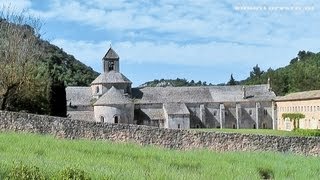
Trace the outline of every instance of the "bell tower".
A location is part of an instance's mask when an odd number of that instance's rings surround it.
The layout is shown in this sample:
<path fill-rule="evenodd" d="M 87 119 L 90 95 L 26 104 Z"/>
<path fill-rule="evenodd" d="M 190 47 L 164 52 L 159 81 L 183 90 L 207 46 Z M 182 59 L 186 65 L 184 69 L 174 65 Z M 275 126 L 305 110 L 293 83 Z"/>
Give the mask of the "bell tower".
<path fill-rule="evenodd" d="M 111 46 L 110 47 L 109 49 L 103 58 L 103 63 L 104 73 L 107 73 L 111 71 L 119 72 L 119 57 L 117 53 L 113 50 Z"/>

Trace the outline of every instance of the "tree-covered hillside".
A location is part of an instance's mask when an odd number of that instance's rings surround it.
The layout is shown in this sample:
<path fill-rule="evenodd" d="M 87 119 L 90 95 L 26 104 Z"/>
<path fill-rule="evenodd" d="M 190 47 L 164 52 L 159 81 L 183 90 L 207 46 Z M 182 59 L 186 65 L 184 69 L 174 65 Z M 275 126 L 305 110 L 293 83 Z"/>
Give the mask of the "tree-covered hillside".
<path fill-rule="evenodd" d="M 74 56 L 68 54 L 58 47 L 49 43 L 49 42 L 41 40 L 44 45 L 44 57 L 39 65 L 40 69 L 41 66 L 49 68 L 51 74 L 54 74 L 58 80 L 64 81 L 66 86 L 89 86 L 92 81 L 98 76 L 98 73 L 93 70 L 92 68 L 87 66 L 78 60 L 74 58 Z"/>
<path fill-rule="evenodd" d="M 257 64 L 250 73 L 250 77 L 245 80 L 240 83 L 242 84 L 260 84 L 267 83 L 267 79 L 270 78 L 271 82 L 271 86 L 277 95 L 284 95 L 288 93 L 302 91 L 306 91 L 311 90 L 320 89 L 320 53 L 315 53 L 303 51 L 300 51 L 297 56 L 297 57 L 291 60 L 289 65 L 278 69 L 274 70 L 270 68 L 266 71 L 261 71 Z"/>
<path fill-rule="evenodd" d="M 320 89 L 320 53 L 315 53 L 307 51 L 300 51 L 297 56 L 291 60 L 289 65 L 274 70 L 270 68 L 265 71 L 261 70 L 258 65 L 254 66 L 248 78 L 244 80 L 236 81 L 231 73 L 230 80 L 226 83 L 221 83 L 217 85 L 246 85 L 265 84 L 268 82 L 268 78 L 270 78 L 271 86 L 274 92 L 278 95 L 284 95 L 288 93 L 302 91 L 306 91 L 311 90 Z M 155 80 L 147 82 L 141 85 L 143 87 L 147 86 L 151 87 L 160 86 L 198 86 L 213 85 L 210 83 L 200 81 L 196 82 L 192 81 L 194 80 L 189 81 L 185 79 L 176 78 L 178 79 L 167 79 Z"/>
<path fill-rule="evenodd" d="M 206 81 L 200 81 L 196 82 L 193 80 L 189 81 L 185 79 L 182 79 L 178 78 L 176 79 L 159 79 L 161 80 L 156 79 L 152 81 L 149 81 L 139 86 L 142 87 L 163 87 L 170 86 L 174 87 L 187 86 L 203 86 L 212 85 L 210 82 L 208 85 Z"/>
<path fill-rule="evenodd" d="M 23 12 L 17 13 L 4 8 L 0 10 L 0 101 L 0 110 L 7 110 L 18 111 L 23 110 L 34 113 L 54 115 L 62 116 L 66 116 L 66 105 L 65 86 L 87 86 L 97 77 L 98 73 L 66 53 L 61 49 L 53 45 L 46 41 L 41 39 L 39 20 L 29 16 Z"/>

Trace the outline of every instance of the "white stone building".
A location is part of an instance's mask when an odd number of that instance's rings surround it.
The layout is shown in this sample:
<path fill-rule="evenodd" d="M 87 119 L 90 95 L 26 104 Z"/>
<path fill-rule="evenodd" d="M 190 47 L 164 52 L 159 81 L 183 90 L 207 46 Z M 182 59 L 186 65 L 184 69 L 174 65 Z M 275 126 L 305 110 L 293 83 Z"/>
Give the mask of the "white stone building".
<path fill-rule="evenodd" d="M 111 47 L 103 58 L 103 62 L 104 72 L 97 77 L 91 84 L 91 87 L 66 87 L 67 96 L 68 114 L 74 119 L 91 120 L 99 122 L 120 123 L 128 123 L 161 127 L 168 128 L 181 128 L 183 129 L 194 128 L 271 128 L 276 129 L 276 111 L 272 100 L 276 97 L 269 84 L 244 86 L 209 86 L 187 87 L 155 87 L 131 88 L 131 81 L 120 72 L 119 63 L 119 56 Z"/>

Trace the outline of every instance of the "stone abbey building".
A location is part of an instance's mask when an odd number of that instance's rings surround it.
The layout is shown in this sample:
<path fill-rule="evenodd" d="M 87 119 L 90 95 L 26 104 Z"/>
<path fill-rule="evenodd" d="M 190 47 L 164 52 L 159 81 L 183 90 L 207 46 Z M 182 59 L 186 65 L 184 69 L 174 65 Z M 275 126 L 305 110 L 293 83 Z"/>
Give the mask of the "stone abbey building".
<path fill-rule="evenodd" d="M 276 112 L 273 100 L 276 96 L 270 87 L 270 83 L 262 85 L 236 86 L 208 86 L 186 87 L 154 87 L 132 88 L 132 82 L 120 72 L 119 63 L 120 63 L 118 55 L 111 47 L 103 58 L 103 66 L 104 72 L 97 77 L 91 84 L 91 87 L 66 87 L 68 112 L 69 116 L 74 119 L 89 120 L 100 122 L 137 124 L 169 128 L 179 128 L 183 129 L 194 128 L 270 128 L 276 129 Z"/>

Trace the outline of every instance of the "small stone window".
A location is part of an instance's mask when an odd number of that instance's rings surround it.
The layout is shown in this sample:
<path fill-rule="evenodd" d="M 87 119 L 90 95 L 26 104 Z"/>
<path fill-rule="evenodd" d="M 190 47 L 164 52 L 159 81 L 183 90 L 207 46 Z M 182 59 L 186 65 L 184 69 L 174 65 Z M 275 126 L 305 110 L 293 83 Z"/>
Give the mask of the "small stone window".
<path fill-rule="evenodd" d="M 116 123 L 117 124 L 119 120 L 119 117 L 118 116 L 114 116 L 114 123 Z"/>
<path fill-rule="evenodd" d="M 267 116 L 268 114 L 268 113 L 267 109 L 264 109 L 264 115 Z"/>
<path fill-rule="evenodd" d="M 100 116 L 100 122 L 104 123 L 105 121 L 105 120 L 104 116 Z"/>
<path fill-rule="evenodd" d="M 180 126 L 180 124 L 177 125 L 178 129 L 182 128 Z"/>
<path fill-rule="evenodd" d="M 250 109 L 249 111 L 249 115 L 252 115 L 252 110 Z"/>
<path fill-rule="evenodd" d="M 228 111 L 225 111 L 225 116 L 228 116 Z"/>
<path fill-rule="evenodd" d="M 216 116 L 217 115 L 217 111 L 215 109 L 213 112 L 213 116 Z"/>
<path fill-rule="evenodd" d="M 99 86 L 97 86 L 96 89 L 96 93 L 97 95 L 100 91 Z"/>

